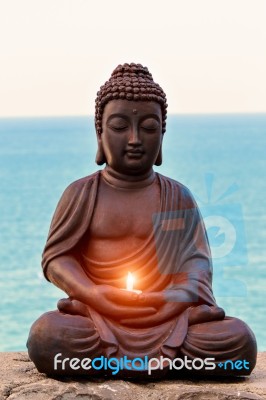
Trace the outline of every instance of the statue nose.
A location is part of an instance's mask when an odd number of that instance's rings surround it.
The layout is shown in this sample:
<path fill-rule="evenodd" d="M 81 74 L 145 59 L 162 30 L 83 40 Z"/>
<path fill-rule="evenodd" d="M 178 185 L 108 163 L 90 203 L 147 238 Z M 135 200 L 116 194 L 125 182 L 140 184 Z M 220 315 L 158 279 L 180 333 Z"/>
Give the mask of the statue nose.
<path fill-rule="evenodd" d="M 142 143 L 141 142 L 139 131 L 137 128 L 133 127 L 131 130 L 128 142 L 128 144 L 134 145 L 138 145 Z"/>

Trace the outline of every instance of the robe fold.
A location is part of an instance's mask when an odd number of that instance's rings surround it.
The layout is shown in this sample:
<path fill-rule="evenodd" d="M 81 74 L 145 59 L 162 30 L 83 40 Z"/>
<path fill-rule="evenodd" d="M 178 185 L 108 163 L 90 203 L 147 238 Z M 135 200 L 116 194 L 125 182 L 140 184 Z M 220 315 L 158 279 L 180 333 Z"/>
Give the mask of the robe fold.
<path fill-rule="evenodd" d="M 83 267 L 90 280 L 95 284 L 106 284 L 125 289 L 125 278 L 128 271 L 134 272 L 137 282 L 137 289 L 151 292 L 172 290 L 176 292 L 175 300 L 189 302 L 196 306 L 206 304 L 211 306 L 216 304 L 212 291 L 212 269 L 211 256 L 207 236 L 199 210 L 189 190 L 180 183 L 156 173 L 154 184 L 159 185 L 160 191 L 160 211 L 153 215 L 153 229 L 142 247 L 121 259 L 104 263 L 89 258 L 82 246 L 83 241 L 89 240 L 89 230 L 97 200 L 98 186 L 103 174 L 99 171 L 91 175 L 81 179 L 71 184 L 63 194 L 53 217 L 47 243 L 44 250 L 42 264 L 45 276 L 48 264 L 55 258 L 73 252 Z M 91 318 L 100 336 L 104 354 L 108 357 L 122 357 L 126 355 L 132 358 L 148 356 L 149 358 L 163 356 L 171 358 L 175 357 L 177 350 L 183 343 L 188 331 L 189 308 L 154 328 L 135 328 L 121 324 L 101 315 L 93 309 L 89 308 Z"/>

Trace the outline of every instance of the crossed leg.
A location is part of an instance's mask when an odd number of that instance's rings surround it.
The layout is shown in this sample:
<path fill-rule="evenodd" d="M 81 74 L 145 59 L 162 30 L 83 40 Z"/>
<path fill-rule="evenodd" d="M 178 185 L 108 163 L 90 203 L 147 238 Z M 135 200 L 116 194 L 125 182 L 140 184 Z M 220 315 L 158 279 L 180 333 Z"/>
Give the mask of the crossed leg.
<path fill-rule="evenodd" d="M 224 376 L 224 375 L 231 376 L 249 375 L 256 365 L 257 348 L 255 336 L 249 327 L 243 321 L 236 318 L 228 317 L 219 321 L 213 321 L 189 326 L 187 335 L 180 349 L 179 349 L 181 357 L 187 356 L 188 359 L 192 360 L 196 358 L 204 359 L 210 357 L 215 359 L 216 368 L 212 370 L 193 371 L 197 374 Z M 237 359 L 241 362 L 236 363 Z"/>
<path fill-rule="evenodd" d="M 59 365 L 55 364 L 55 356 L 61 352 L 62 358 L 66 358 L 79 360 L 96 358 L 104 354 L 105 345 L 102 341 L 93 322 L 81 304 L 79 310 L 82 315 L 74 315 L 73 303 L 62 300 L 59 304 L 59 309 L 65 309 L 65 312 L 53 311 L 43 314 L 32 326 L 27 344 L 29 355 L 39 371 L 51 375 L 79 375 L 96 376 L 102 372 L 92 369 L 83 369 L 82 365 L 77 369 L 73 369 L 68 362 Z M 182 345 L 177 351 L 177 357 L 193 360 L 197 358 L 215 358 L 216 368 L 212 370 L 189 371 L 192 375 L 199 374 L 217 376 L 226 375 L 230 376 L 249 375 L 255 366 L 257 350 L 254 334 L 244 322 L 236 318 L 227 317 L 223 320 L 195 323 L 196 319 L 191 318 L 191 324 L 188 329 L 187 335 Z M 248 362 L 239 369 L 234 367 L 229 363 L 223 364 L 229 360 L 233 362 L 240 360 Z M 126 378 L 126 370 L 122 375 Z M 163 371 L 161 377 L 168 372 Z M 143 372 L 135 376 L 143 376 Z M 222 362 L 223 366 L 219 366 Z"/>
<path fill-rule="evenodd" d="M 61 353 L 60 359 L 64 358 L 74 359 L 95 358 L 102 354 L 103 345 L 99 335 L 92 321 L 87 317 L 76 315 L 65 314 L 58 311 L 51 311 L 44 314 L 32 325 L 27 344 L 29 356 L 34 363 L 39 372 L 45 373 L 52 376 L 57 375 L 67 376 L 70 375 L 96 375 L 100 373 L 92 368 L 88 370 L 83 368 L 73 369 L 68 362 L 58 365 L 55 361 L 56 355 Z"/>

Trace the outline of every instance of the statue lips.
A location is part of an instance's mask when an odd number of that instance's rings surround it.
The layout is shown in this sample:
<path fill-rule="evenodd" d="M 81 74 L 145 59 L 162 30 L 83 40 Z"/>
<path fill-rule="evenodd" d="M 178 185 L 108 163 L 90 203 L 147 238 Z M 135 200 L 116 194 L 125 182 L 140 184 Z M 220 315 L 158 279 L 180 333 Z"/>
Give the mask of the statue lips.
<path fill-rule="evenodd" d="M 129 157 L 130 158 L 140 159 L 144 153 L 145 152 L 141 149 L 137 148 L 133 148 L 131 149 L 127 149 L 125 152 Z"/>

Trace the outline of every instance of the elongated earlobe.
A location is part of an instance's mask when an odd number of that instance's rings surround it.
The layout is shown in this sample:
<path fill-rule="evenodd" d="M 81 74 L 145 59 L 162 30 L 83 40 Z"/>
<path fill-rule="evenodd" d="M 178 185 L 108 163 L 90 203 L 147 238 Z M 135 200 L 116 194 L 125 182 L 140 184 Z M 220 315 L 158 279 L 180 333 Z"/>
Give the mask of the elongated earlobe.
<path fill-rule="evenodd" d="M 155 162 L 155 164 L 156 166 L 160 166 L 162 163 L 162 145 L 161 145 L 158 153 L 157 158 Z"/>
<path fill-rule="evenodd" d="M 97 165 L 102 165 L 106 163 L 107 163 L 107 162 L 102 146 L 101 142 L 98 141 L 98 149 L 96 155 L 95 162 L 96 160 Z"/>

